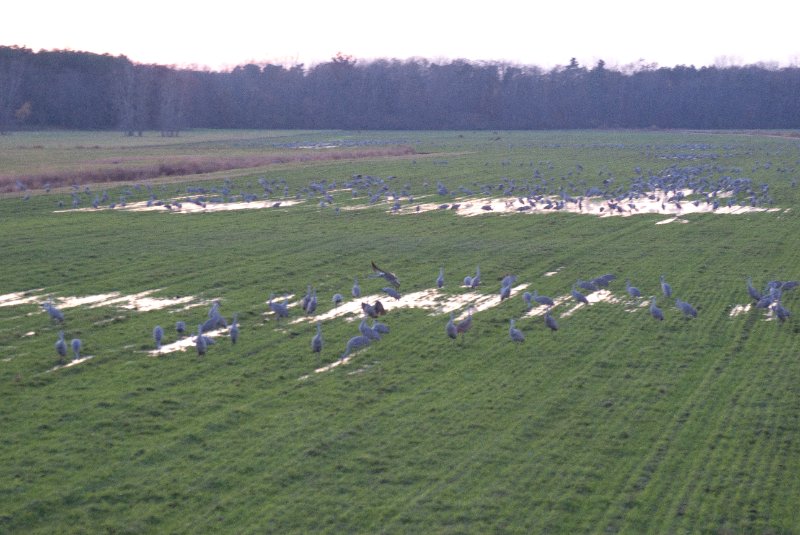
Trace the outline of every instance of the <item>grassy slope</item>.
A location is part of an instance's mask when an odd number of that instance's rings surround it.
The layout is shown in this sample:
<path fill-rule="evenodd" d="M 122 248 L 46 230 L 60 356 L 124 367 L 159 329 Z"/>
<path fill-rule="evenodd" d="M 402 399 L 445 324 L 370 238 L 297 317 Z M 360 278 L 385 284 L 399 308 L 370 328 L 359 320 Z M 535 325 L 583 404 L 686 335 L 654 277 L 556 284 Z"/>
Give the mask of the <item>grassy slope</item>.
<path fill-rule="evenodd" d="M 57 330 L 35 306 L 0 308 L 0 346 L 11 361 L 0 363 L 0 446 L 0 528 L 10 532 L 310 532 L 417 532 L 791 532 L 798 523 L 798 399 L 795 319 L 783 325 L 762 321 L 758 311 L 730 318 L 730 306 L 746 302 L 743 279 L 797 278 L 798 224 L 795 213 L 687 216 L 691 224 L 655 226 L 660 216 L 597 219 L 570 215 L 456 217 L 451 211 L 392 217 L 378 209 L 335 214 L 311 204 L 294 208 L 185 216 L 112 212 L 53 214 L 53 196 L 0 201 L 4 263 L 0 293 L 43 287 L 57 295 L 83 295 L 117 290 L 127 294 L 160 287 L 165 295 L 222 296 L 225 315 L 239 311 L 243 337 L 235 348 L 221 340 L 203 360 L 189 353 L 147 358 L 152 325 L 202 321 L 205 311 L 132 313 L 103 308 L 67 310 L 66 337 L 80 336 L 94 360 L 50 374 Z M 507 338 L 508 318 L 523 314 L 519 297 L 480 314 L 466 340 L 453 345 L 443 334 L 445 318 L 403 309 L 386 317 L 393 333 L 358 356 L 352 365 L 300 382 L 298 378 L 318 366 L 308 347 L 314 327 L 304 324 L 279 329 L 262 315 L 269 292 L 301 293 L 307 283 L 317 285 L 323 312 L 333 292 L 346 292 L 356 275 L 370 292 L 382 285 L 364 278 L 372 258 L 400 273 L 404 291 L 431 287 L 440 265 L 446 266 L 447 292 L 457 293 L 456 282 L 480 263 L 487 292 L 495 292 L 502 273 L 512 272 L 545 294 L 564 295 L 574 280 L 612 271 L 620 277 L 611 287 L 620 296 L 627 276 L 648 295 L 657 293 L 658 274 L 667 273 L 676 293 L 699 307 L 697 320 L 685 320 L 662 298 L 667 320 L 658 324 L 642 309 L 628 313 L 622 305 L 598 304 L 562 320 L 559 332 L 547 332 L 539 318 L 518 320 L 528 340 L 516 347 Z M 544 147 L 545 135 L 513 133 L 503 147 L 480 134 L 420 135 L 420 150 L 460 152 L 442 164 L 432 160 L 339 164 L 275 172 L 295 185 L 320 177 L 341 180 L 359 171 L 413 182 L 444 180 L 450 185 L 530 174 L 529 161 L 552 161 L 555 177 L 581 162 L 587 176 L 607 168 L 624 177 L 635 164 L 661 170 L 664 162 L 647 156 L 650 142 L 677 151 L 686 138 L 655 133 L 644 142 L 634 134 L 551 135 L 561 146 Z M 776 141 L 732 139 L 734 150 L 725 161 L 749 169 L 766 154 L 792 165 L 798 155 Z M 338 320 L 324 326 L 324 361 L 335 360 L 355 326 Z M 793 205 L 794 192 L 775 174 L 768 175 L 780 205 Z M 713 137 L 701 137 L 720 153 L 729 150 Z M 797 310 L 797 296 L 786 294 L 786 307 Z"/>

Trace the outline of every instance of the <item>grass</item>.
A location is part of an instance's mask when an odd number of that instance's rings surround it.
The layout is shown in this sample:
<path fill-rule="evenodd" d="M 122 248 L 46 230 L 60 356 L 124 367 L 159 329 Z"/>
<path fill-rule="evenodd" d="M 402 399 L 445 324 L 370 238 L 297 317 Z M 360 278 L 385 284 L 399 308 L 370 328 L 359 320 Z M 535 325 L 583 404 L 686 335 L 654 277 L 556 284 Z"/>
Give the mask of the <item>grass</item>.
<path fill-rule="evenodd" d="M 256 178 L 283 179 L 294 194 L 313 180 L 344 181 L 357 174 L 387 177 L 421 196 L 434 193 L 436 180 L 450 187 L 530 177 L 534 169 L 556 182 L 571 172 L 592 185 L 610 176 L 623 183 L 636 166 L 655 171 L 692 166 L 768 183 L 776 205 L 789 211 L 734 215 L 692 214 L 688 224 L 655 225 L 664 215 L 599 218 L 571 214 L 458 216 L 450 210 L 391 216 L 385 206 L 336 212 L 310 201 L 288 208 L 185 215 L 115 211 L 53 212 L 59 199 L 69 204 L 69 190 L 0 199 L 4 264 L 0 294 L 41 288 L 56 297 L 160 289 L 158 295 L 220 298 L 226 318 L 238 311 L 242 333 L 236 347 L 221 339 L 202 360 L 190 352 L 148 358 L 153 325 L 163 324 L 170 342 L 175 319 L 193 326 L 205 319 L 206 307 L 139 312 L 108 307 L 66 309 L 64 326 L 53 325 L 36 304 L 0 308 L 0 396 L 0 531 L 12 533 L 287 532 L 421 533 L 551 532 L 672 533 L 793 533 L 799 523 L 795 505 L 800 498 L 796 318 L 779 325 L 756 310 L 730 317 L 732 306 L 747 303 L 745 276 L 761 287 L 768 279 L 797 279 L 796 140 L 714 133 L 625 132 L 416 132 L 344 133 L 286 133 L 296 143 L 346 138 L 367 147 L 377 140 L 412 146 L 418 157 L 310 162 L 230 172 L 231 190 L 257 188 Z M 380 290 L 381 280 L 367 279 L 371 259 L 399 274 L 403 293 L 432 287 L 440 266 L 445 266 L 446 294 L 462 293 L 457 281 L 481 266 L 484 293 L 495 293 L 506 271 L 547 295 L 565 295 L 575 280 L 615 272 L 611 292 L 623 299 L 625 277 L 649 295 L 658 294 L 658 275 L 665 273 L 677 294 L 699 308 L 698 319 L 685 320 L 667 299 L 659 299 L 667 320 L 655 323 L 645 309 L 601 302 L 560 320 L 560 331 L 550 333 L 539 318 L 523 318 L 524 305 L 518 297 L 478 314 L 465 340 L 454 343 L 443 334 L 447 317 L 413 309 L 394 310 L 384 320 L 393 331 L 341 368 L 313 375 L 318 364 L 337 360 L 356 325 L 337 319 L 322 325 L 325 345 L 321 359 L 309 352 L 314 323 L 279 325 L 266 313 L 269 293 L 301 295 L 308 283 L 316 286 L 324 313 L 334 292 L 348 293 L 354 275 L 368 294 Z M 54 372 L 57 330 L 83 339 L 88 362 Z M 222 180 L 200 177 L 173 180 L 154 189 L 162 199 L 189 185 L 222 186 Z M 146 199 L 147 192 L 127 184 L 107 187 L 111 198 Z M 506 333 L 512 316 L 528 339 L 513 345 Z M 335 203 L 343 207 L 367 202 L 341 191 Z M 70 134 L 52 134 L 52 142 L 75 146 Z M 783 304 L 796 311 L 798 297 L 787 291 Z M 255 133 L 242 133 L 241 144 L 263 139 Z M 80 193 L 84 207 L 96 192 Z M 225 132 L 227 146 L 240 134 Z"/>

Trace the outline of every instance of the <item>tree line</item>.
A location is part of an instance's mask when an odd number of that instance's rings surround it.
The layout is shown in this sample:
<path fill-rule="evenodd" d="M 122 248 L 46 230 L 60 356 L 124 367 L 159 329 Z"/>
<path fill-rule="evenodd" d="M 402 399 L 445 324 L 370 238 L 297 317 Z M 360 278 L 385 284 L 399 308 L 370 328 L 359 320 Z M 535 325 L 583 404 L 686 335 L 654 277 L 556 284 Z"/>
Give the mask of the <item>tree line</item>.
<path fill-rule="evenodd" d="M 538 67 L 462 60 L 437 63 L 422 59 L 359 61 L 342 54 L 313 67 L 248 64 L 223 72 L 134 63 L 125 57 L 64 50 L 34 52 L 24 47 L 0 46 L 0 133 L 19 128 L 118 129 L 132 136 L 151 129 L 170 137 L 187 128 L 322 129 L 497 129 L 666 128 L 730 129 L 749 128 L 797 128 L 800 124 L 800 68 L 757 65 L 713 67 L 639 65 L 621 69 L 608 69 L 602 60 L 589 68 L 572 59 L 568 64 L 547 70 Z"/>

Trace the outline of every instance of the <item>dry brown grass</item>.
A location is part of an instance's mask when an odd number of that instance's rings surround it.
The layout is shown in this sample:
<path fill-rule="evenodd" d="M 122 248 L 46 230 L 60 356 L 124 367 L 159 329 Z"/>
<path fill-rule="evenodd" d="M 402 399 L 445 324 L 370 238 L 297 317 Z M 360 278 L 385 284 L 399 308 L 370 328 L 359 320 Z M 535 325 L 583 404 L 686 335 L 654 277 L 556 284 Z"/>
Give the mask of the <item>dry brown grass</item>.
<path fill-rule="evenodd" d="M 158 161 L 146 164 L 126 162 L 122 159 L 106 160 L 87 162 L 78 170 L 74 169 L 0 176 L 0 193 L 9 193 L 17 190 L 16 182 L 20 181 L 27 188 L 33 190 L 42 189 L 48 184 L 53 188 L 77 185 L 116 182 L 133 182 L 162 177 L 196 175 L 239 169 L 249 169 L 273 165 L 401 156 L 415 154 L 414 148 L 406 146 L 348 149 L 307 150 L 257 155 L 227 156 L 186 156 L 162 157 Z"/>

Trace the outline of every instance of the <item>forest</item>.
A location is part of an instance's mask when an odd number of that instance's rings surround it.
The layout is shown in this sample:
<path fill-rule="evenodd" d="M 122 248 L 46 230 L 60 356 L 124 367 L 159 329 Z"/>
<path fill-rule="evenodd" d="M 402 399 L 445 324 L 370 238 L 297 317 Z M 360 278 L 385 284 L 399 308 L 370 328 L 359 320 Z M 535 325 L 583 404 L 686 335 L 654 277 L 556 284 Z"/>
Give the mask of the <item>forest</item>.
<path fill-rule="evenodd" d="M 715 67 L 676 66 L 666 67 L 643 63 L 619 69 L 608 68 L 602 59 L 592 66 L 580 65 L 575 59 L 553 69 L 459 59 L 441 63 L 418 58 L 364 61 L 339 53 L 327 62 L 308 67 L 301 64 L 291 66 L 246 64 L 225 72 L 136 63 L 126 57 L 67 50 L 35 51 L 20 46 L 1 46 L 0 51 L 0 133 L 23 129 L 119 130 L 129 135 L 139 135 L 148 129 L 170 137 L 190 128 L 274 129 L 374 129 L 378 130 L 515 129 L 675 128 L 690 129 L 780 129 L 800 126 L 800 68 L 757 65 Z"/>

